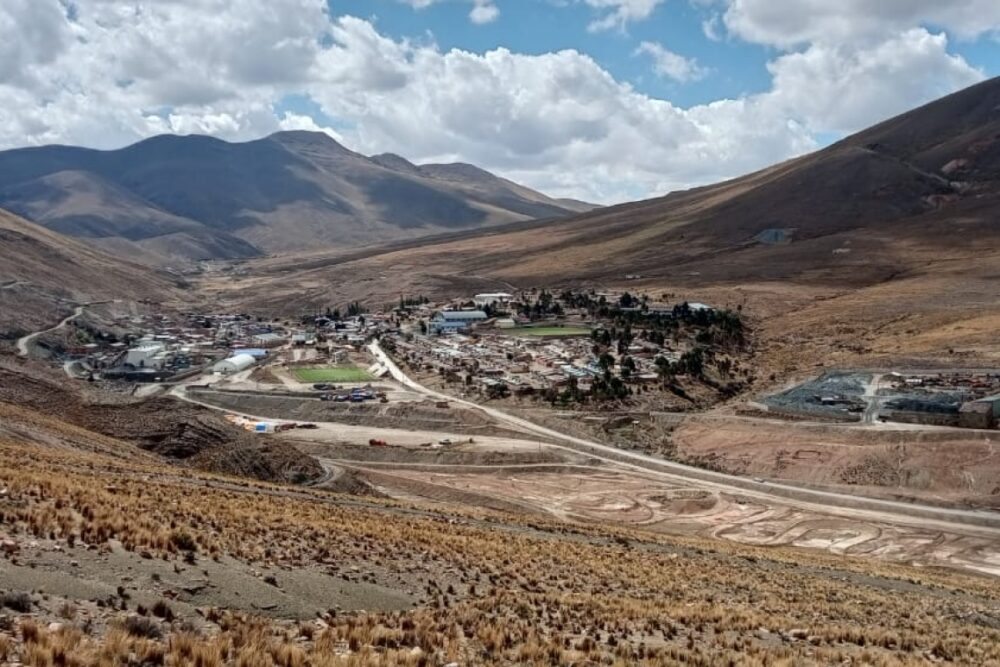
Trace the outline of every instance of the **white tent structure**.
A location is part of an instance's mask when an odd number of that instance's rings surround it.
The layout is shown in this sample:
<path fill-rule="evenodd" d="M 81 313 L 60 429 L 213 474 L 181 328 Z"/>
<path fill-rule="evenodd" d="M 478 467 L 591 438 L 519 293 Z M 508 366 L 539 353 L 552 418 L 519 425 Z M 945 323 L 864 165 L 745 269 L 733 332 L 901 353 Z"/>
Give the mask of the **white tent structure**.
<path fill-rule="evenodd" d="M 226 375 L 239 372 L 251 367 L 256 363 L 256 359 L 252 354 L 238 354 L 218 362 L 213 367 L 213 373 Z"/>

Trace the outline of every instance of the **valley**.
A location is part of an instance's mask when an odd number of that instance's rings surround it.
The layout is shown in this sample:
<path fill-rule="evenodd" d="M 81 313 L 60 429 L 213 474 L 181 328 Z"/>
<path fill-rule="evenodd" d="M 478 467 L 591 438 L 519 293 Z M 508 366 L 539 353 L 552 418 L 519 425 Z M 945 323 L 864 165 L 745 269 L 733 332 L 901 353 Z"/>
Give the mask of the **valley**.
<path fill-rule="evenodd" d="M 413 164 L 391 153 L 365 157 L 316 132 L 285 132 L 242 144 L 201 137 L 157 137 L 115 152 L 49 147 L 0 152 L 0 202 L 32 220 L 0 211 L 0 662 L 27 665 L 260 665 L 993 664 L 1000 660 L 1000 378 L 997 199 L 1000 83 L 993 79 L 798 158 L 740 178 L 651 200 L 602 208 L 551 198 L 465 164 Z"/>

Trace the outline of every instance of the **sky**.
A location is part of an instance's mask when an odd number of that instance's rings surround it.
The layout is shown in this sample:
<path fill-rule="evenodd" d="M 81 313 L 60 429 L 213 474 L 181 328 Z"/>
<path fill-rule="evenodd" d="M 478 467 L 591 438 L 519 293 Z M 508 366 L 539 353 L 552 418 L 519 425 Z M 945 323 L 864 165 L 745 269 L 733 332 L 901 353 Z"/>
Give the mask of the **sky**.
<path fill-rule="evenodd" d="M 555 196 L 609 203 L 645 198 L 733 177 L 816 149 L 881 120 L 1000 73 L 1000 2 L 994 0 L 294 0 L 0 0 L 0 149 L 59 143 L 111 150 L 160 133 L 206 134 L 232 141 L 254 140 L 280 130 L 303 129 L 323 132 L 364 155 L 391 151 L 416 162 L 467 161 Z"/>

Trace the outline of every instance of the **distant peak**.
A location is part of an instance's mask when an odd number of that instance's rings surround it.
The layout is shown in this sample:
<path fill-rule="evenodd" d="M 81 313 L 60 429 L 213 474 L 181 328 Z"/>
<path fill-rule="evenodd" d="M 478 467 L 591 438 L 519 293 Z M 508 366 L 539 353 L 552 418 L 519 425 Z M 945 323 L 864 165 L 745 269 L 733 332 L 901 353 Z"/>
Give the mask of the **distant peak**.
<path fill-rule="evenodd" d="M 419 173 L 419 168 L 402 156 L 392 153 L 384 153 L 372 156 L 369 159 L 373 162 L 383 167 L 397 171 L 401 171 L 411 173 Z"/>
<path fill-rule="evenodd" d="M 269 135 L 269 138 L 284 140 L 284 139 L 302 141 L 327 141 L 337 143 L 329 134 L 320 131 L 304 130 L 282 130 Z"/>
<path fill-rule="evenodd" d="M 311 145 L 328 147 L 336 147 L 346 152 L 352 152 L 329 135 L 321 131 L 299 130 L 287 130 L 277 132 L 269 135 L 268 139 L 284 144 Z"/>

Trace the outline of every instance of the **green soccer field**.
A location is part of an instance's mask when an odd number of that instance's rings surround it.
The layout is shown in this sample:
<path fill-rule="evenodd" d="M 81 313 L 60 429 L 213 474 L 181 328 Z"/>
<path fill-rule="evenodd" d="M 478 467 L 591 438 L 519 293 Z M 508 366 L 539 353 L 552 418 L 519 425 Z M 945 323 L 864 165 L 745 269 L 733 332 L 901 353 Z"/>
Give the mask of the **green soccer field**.
<path fill-rule="evenodd" d="M 353 365 L 344 365 L 335 367 L 305 368 L 294 369 L 292 373 L 299 381 L 309 383 L 329 382 L 334 383 L 346 383 L 361 382 L 373 379 L 366 371 Z"/>
<path fill-rule="evenodd" d="M 590 329 L 578 327 L 517 327 L 516 328 L 505 330 L 512 335 L 522 336 L 551 337 L 579 336 L 590 335 L 591 331 Z"/>

